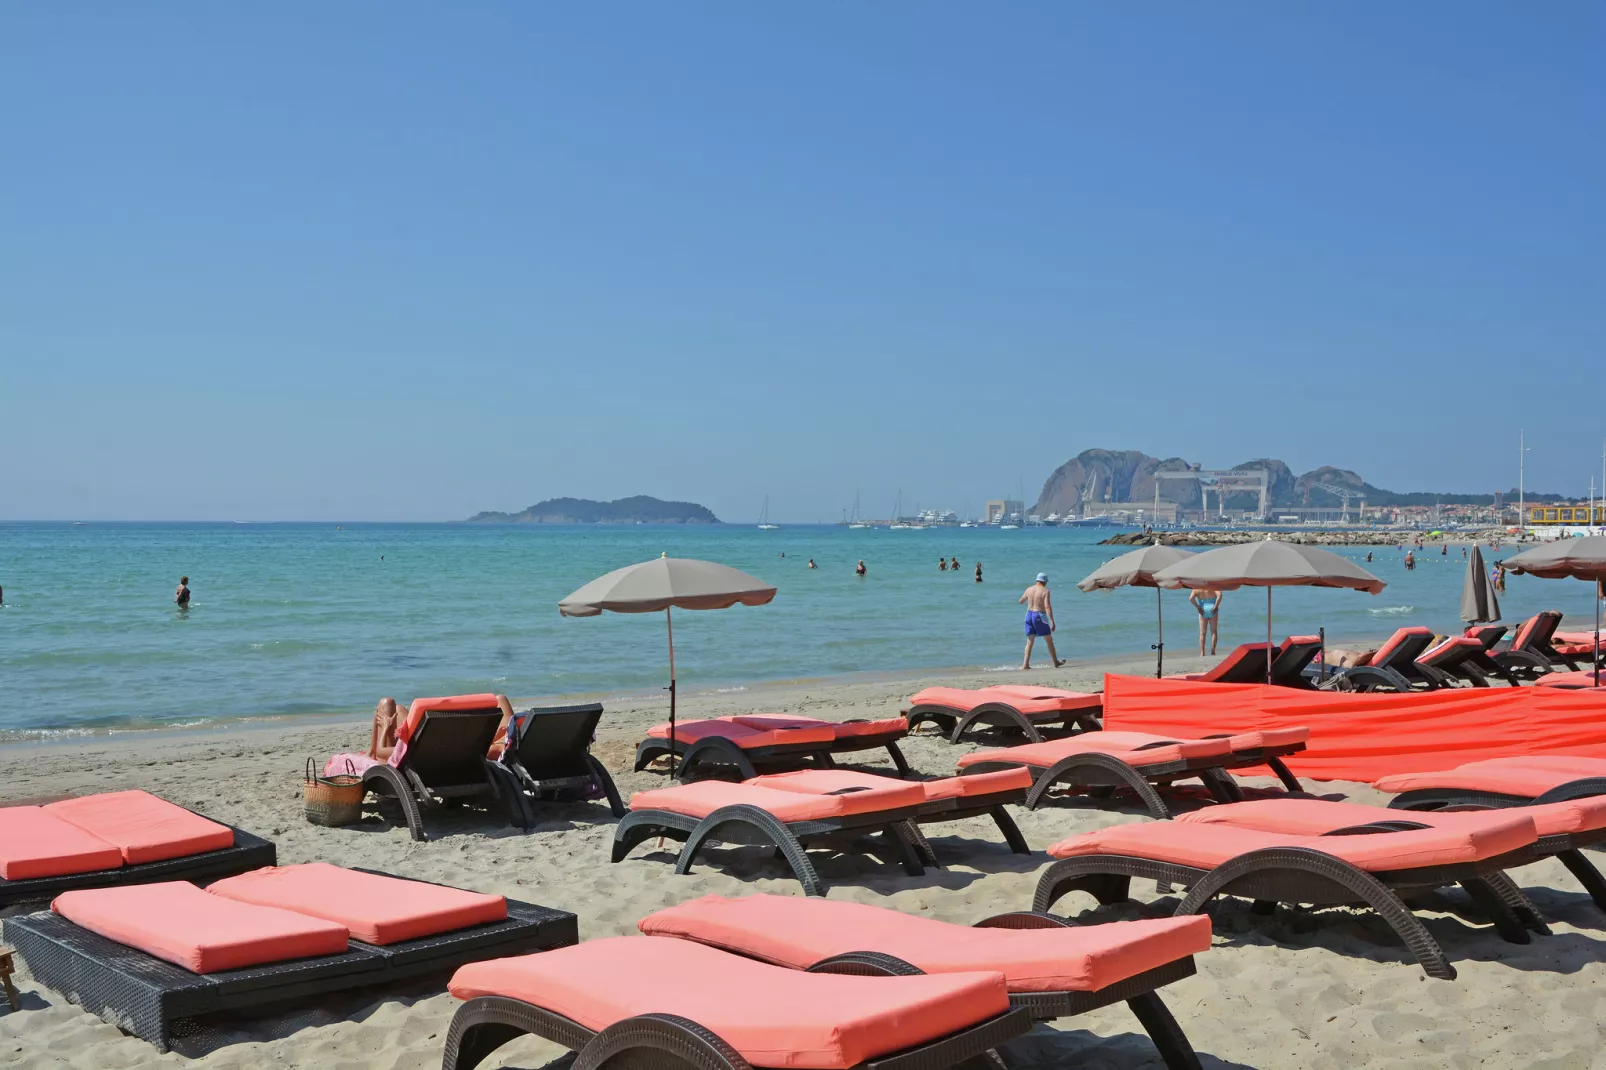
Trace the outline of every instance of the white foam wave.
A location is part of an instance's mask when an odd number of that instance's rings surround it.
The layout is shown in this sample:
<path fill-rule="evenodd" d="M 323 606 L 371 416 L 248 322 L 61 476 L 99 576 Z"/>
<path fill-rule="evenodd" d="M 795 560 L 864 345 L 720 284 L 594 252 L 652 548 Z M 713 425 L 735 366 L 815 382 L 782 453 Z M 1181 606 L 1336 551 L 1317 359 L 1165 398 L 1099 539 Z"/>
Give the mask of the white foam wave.
<path fill-rule="evenodd" d="M 736 686 L 732 687 L 717 688 L 713 689 L 714 693 L 720 694 L 744 692 L 748 689 L 744 686 Z"/>
<path fill-rule="evenodd" d="M 1018 671 L 1019 666 L 1011 664 L 1002 665 L 987 667 L 983 667 L 981 671 L 986 672 L 1009 672 Z"/>
<path fill-rule="evenodd" d="M 1398 605 L 1392 606 L 1369 608 L 1367 611 L 1373 615 L 1382 616 L 1398 616 L 1416 612 L 1416 607 L 1411 605 Z"/>

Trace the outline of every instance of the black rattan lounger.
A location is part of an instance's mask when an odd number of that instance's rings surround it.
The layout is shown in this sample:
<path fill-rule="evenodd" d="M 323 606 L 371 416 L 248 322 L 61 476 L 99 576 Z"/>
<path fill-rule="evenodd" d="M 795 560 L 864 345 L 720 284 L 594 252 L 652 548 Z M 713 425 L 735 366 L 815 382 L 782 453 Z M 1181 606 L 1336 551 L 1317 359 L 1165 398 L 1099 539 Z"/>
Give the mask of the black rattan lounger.
<path fill-rule="evenodd" d="M 500 767 L 512 775 L 503 782 L 519 813 L 522 827 L 531 828 L 538 822 L 536 808 L 543 798 L 561 797 L 560 793 L 592 792 L 604 795 L 614 817 L 622 817 L 626 811 L 610 773 L 589 750 L 604 709 L 600 703 L 531 709 L 516 721 L 515 739 L 504 752 Z"/>
<path fill-rule="evenodd" d="M 502 807 L 510 823 L 517 824 L 521 817 L 521 807 L 510 798 L 503 798 L 501 767 L 487 758 L 502 712 L 494 703 L 486 708 L 423 709 L 406 742 L 406 753 L 397 767 L 378 763 L 362 771 L 363 784 L 370 792 L 399 801 L 413 841 L 426 841 L 422 811 L 459 805 L 466 799 L 487 800 Z"/>
<path fill-rule="evenodd" d="M 201 854 L 74 875 L 6 881 L 0 879 L 0 907 L 16 904 L 49 900 L 66 891 L 89 888 L 139 884 L 173 880 L 207 881 L 276 864 L 276 849 L 274 843 L 229 825 L 234 834 L 235 846 Z"/>

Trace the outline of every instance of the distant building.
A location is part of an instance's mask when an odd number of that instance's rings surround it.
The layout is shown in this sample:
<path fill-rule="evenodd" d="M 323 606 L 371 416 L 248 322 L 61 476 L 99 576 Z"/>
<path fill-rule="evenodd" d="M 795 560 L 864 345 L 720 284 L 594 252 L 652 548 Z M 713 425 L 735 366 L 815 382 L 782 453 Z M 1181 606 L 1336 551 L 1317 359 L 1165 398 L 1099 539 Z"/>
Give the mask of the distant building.
<path fill-rule="evenodd" d="M 985 522 L 990 524 L 1001 523 L 1008 519 L 1020 520 L 1025 512 L 1024 503 L 1019 500 L 990 500 L 985 503 Z"/>
<path fill-rule="evenodd" d="M 1157 505 L 1151 501 L 1106 502 L 1088 505 L 1085 509 L 1085 515 L 1089 517 L 1100 515 L 1126 514 L 1130 517 L 1141 515 L 1145 524 L 1163 523 L 1172 524 L 1176 523 L 1178 518 L 1178 505 L 1174 502 L 1160 500 Z"/>

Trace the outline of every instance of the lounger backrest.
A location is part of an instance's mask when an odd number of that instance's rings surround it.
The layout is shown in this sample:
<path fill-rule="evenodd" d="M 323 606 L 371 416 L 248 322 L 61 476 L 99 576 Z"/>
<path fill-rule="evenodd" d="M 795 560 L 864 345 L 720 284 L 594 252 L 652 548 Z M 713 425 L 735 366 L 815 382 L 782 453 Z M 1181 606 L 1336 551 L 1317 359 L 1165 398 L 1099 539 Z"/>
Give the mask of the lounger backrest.
<path fill-rule="evenodd" d="M 1483 625 L 1469 627 L 1463 634 L 1467 637 L 1474 638 L 1478 640 L 1486 651 L 1493 648 L 1509 629 L 1503 625 Z"/>
<path fill-rule="evenodd" d="M 411 705 L 407 716 L 397 730 L 397 740 L 409 744 L 413 735 L 421 724 L 426 713 L 497 708 L 500 714 L 497 695 L 489 693 L 479 694 L 415 699 Z"/>
<path fill-rule="evenodd" d="M 604 710 L 600 702 L 576 705 L 532 709 L 524 717 L 518 730 L 516 758 L 534 780 L 545 780 L 589 775 L 590 771 L 586 759 L 598 724 Z"/>
<path fill-rule="evenodd" d="M 490 708 L 426 711 L 412 735 L 400 767 L 413 771 L 427 785 L 440 787 L 483 783 L 489 780 L 483 765 L 501 717 L 501 709 L 493 704 Z"/>
<path fill-rule="evenodd" d="M 1298 680 L 1322 648 L 1323 642 L 1319 636 L 1289 636 L 1281 646 L 1273 661 L 1271 674 L 1273 683 L 1282 683 Z"/>
<path fill-rule="evenodd" d="M 1201 676 L 1200 680 L 1207 682 L 1245 683 L 1250 682 L 1264 682 L 1266 674 L 1266 652 L 1269 646 L 1265 643 L 1246 643 L 1237 647 L 1216 666 Z"/>
<path fill-rule="evenodd" d="M 1433 641 L 1433 632 L 1425 626 L 1399 628 L 1369 661 L 1372 666 L 1395 668 L 1410 665 Z"/>
<path fill-rule="evenodd" d="M 1444 640 L 1425 651 L 1416 659 L 1418 663 L 1439 668 L 1450 668 L 1460 665 L 1484 651 L 1483 644 L 1475 638 L 1465 637 L 1452 637 Z"/>

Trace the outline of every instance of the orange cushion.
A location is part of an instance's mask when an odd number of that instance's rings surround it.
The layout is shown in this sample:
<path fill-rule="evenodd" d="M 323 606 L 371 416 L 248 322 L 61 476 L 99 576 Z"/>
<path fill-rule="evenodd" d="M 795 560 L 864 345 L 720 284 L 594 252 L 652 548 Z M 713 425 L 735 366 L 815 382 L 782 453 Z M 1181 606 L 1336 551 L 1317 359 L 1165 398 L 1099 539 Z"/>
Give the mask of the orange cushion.
<path fill-rule="evenodd" d="M 1298 726 L 1286 728 L 1274 728 L 1235 733 L 1229 736 L 1227 741 L 1232 752 L 1284 748 L 1308 742 L 1310 731 L 1308 727 Z"/>
<path fill-rule="evenodd" d="M 1578 689 L 1585 688 L 1594 688 L 1596 684 L 1596 673 L 1592 668 L 1585 670 L 1547 673 L 1539 677 L 1534 683 L 1538 686 Z M 1601 686 L 1606 687 L 1606 668 L 1603 669 L 1600 675 Z M 1588 654 L 1587 650 L 1578 653 Z"/>
<path fill-rule="evenodd" d="M 234 836 L 231 829 L 143 791 L 134 790 L 81 797 L 48 804 L 44 810 L 121 849 L 125 863 L 135 864 L 159 861 L 234 847 Z"/>
<path fill-rule="evenodd" d="M 711 736 L 725 737 L 741 749 L 748 749 L 778 745 L 811 744 L 829 744 L 835 741 L 835 734 L 828 723 L 818 721 L 814 726 L 779 729 L 760 729 L 736 723 L 733 719 L 717 718 L 677 723 L 674 730 L 677 743 L 692 743 Z M 646 732 L 649 738 L 664 739 L 669 738 L 669 724 L 651 726 Z"/>
<path fill-rule="evenodd" d="M 1007 685 L 975 690 L 942 687 L 927 688 L 910 697 L 911 706 L 933 705 L 969 712 L 984 704 L 992 703 L 1006 705 L 1025 715 L 1051 713 L 1101 707 L 1102 695 Z"/>
<path fill-rule="evenodd" d="M 839 740 L 869 736 L 904 734 L 908 731 L 907 720 L 901 717 L 873 721 L 837 722 L 780 714 L 760 714 L 739 715 L 722 719 L 750 728 L 762 731 L 828 728 L 834 739 Z"/>
<path fill-rule="evenodd" d="M 917 806 L 926 801 L 924 792 L 919 783 L 888 780 L 888 786 L 840 795 L 811 794 L 756 785 L 752 782 L 734 783 L 710 780 L 635 793 L 630 804 L 632 810 L 664 810 L 701 820 L 721 807 L 742 804 L 757 806 L 784 822 L 819 820 Z"/>
<path fill-rule="evenodd" d="M 1030 788 L 1034 780 L 1031 770 L 1024 766 L 983 773 L 951 777 L 921 782 L 929 802 L 944 799 L 969 798 L 1003 792 Z"/>
<path fill-rule="evenodd" d="M 748 780 L 747 784 L 780 790 L 819 794 L 855 788 L 881 789 L 891 784 L 916 783 L 923 789 L 926 802 L 976 796 L 1029 788 L 1033 781 L 1031 773 L 1024 766 L 989 773 L 915 782 L 906 782 L 883 776 L 841 769 L 813 769 L 764 775 Z"/>
<path fill-rule="evenodd" d="M 1373 786 L 1384 792 L 1395 793 L 1424 789 L 1441 789 L 1483 791 L 1531 798 L 1577 779 L 1606 777 L 1606 759 L 1563 756 L 1514 756 L 1469 763 L 1452 769 L 1433 772 L 1390 775 L 1377 780 Z"/>
<path fill-rule="evenodd" d="M 904 977 L 867 977 L 808 973 L 780 968 L 693 943 L 636 936 L 600 939 L 541 953 L 469 964 L 460 968 L 450 982 L 451 993 L 463 1000 L 492 994 L 523 1001 L 566 1016 L 590 1030 L 600 1030 L 626 1018 L 649 1012 L 685 1016 L 715 1033 L 754 1066 L 843 1070 L 874 1058 L 931 1041 L 1006 1012 L 1009 1006 L 1003 977 L 996 972 Z"/>
<path fill-rule="evenodd" d="M 18 880 L 60 876 L 118 868 L 124 863 L 121 849 L 36 806 L 0 807 L 0 880 Z"/>
<path fill-rule="evenodd" d="M 1070 837 L 1051 846 L 1047 853 L 1056 858 L 1105 855 L 1128 855 L 1202 869 L 1212 869 L 1246 852 L 1273 847 L 1305 847 L 1326 853 L 1368 871 L 1407 869 L 1478 861 L 1532 844 L 1537 836 L 1533 822 L 1518 810 L 1502 810 L 1499 815 L 1503 820 L 1452 829 L 1442 828 L 1335 837 L 1293 835 L 1233 827 L 1171 821 L 1120 825 Z"/>
<path fill-rule="evenodd" d="M 267 867 L 212 883 L 206 891 L 235 901 L 285 909 L 340 924 L 349 930 L 352 938 L 371 944 L 385 945 L 506 919 L 506 905 L 503 897 L 342 868 L 323 862 L 283 867 Z"/>
<path fill-rule="evenodd" d="M 348 933 L 342 925 L 286 910 L 240 903 L 209 894 L 190 883 L 183 881 L 65 892 L 53 901 L 52 910 L 83 928 L 201 974 L 308 957 L 346 952 Z"/>
<path fill-rule="evenodd" d="M 974 752 L 961 756 L 956 763 L 960 770 L 979 763 L 1007 762 L 1044 770 L 1069 756 L 1087 753 L 1105 753 L 1135 767 L 1222 756 L 1230 752 L 1229 737 L 1207 740 L 1168 741 L 1168 737 L 1139 732 L 1101 731 L 1003 749 Z M 1166 742 L 1166 745 L 1142 750 L 1135 749 L 1153 742 Z"/>
<path fill-rule="evenodd" d="M 992 970 L 1005 975 L 1010 992 L 1093 991 L 1211 947 L 1211 924 L 1203 915 L 1053 929 L 1021 930 L 969 927 L 848 901 L 764 895 L 729 899 L 710 895 L 652 914 L 638 924 L 646 935 L 678 937 L 738 952 L 795 969 L 805 969 L 822 959 L 852 951 L 874 951 L 895 956 L 933 975 Z"/>
<path fill-rule="evenodd" d="M 395 733 L 399 742 L 410 742 L 413 734 L 422 723 L 426 712 L 444 712 L 466 710 L 495 710 L 500 713 L 497 695 L 492 693 L 415 699 L 411 705 L 407 716 Z"/>
<path fill-rule="evenodd" d="M 1408 821 L 1449 828 L 1503 820 L 1511 811 L 1493 810 L 1455 812 L 1409 811 L 1349 802 L 1288 798 L 1250 801 L 1214 806 L 1178 815 L 1177 821 L 1208 824 L 1218 824 L 1298 835 L 1318 835 L 1347 826 L 1383 821 Z M 1606 797 L 1591 798 L 1523 807 L 1520 812 L 1532 820 L 1539 836 L 1545 836 L 1590 831 L 1606 827 Z"/>

